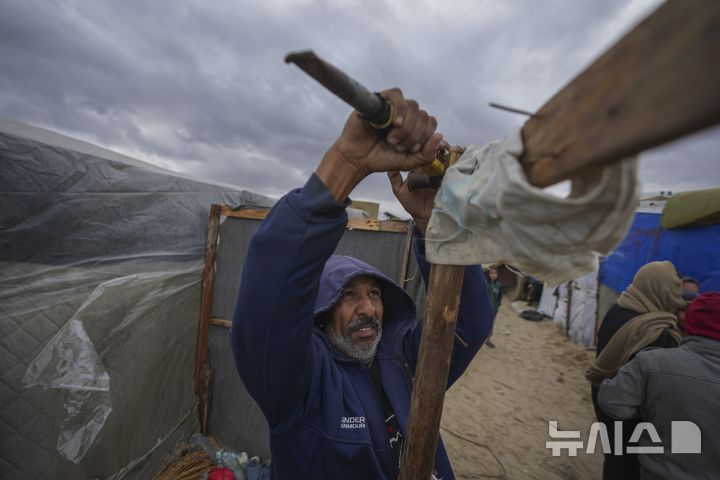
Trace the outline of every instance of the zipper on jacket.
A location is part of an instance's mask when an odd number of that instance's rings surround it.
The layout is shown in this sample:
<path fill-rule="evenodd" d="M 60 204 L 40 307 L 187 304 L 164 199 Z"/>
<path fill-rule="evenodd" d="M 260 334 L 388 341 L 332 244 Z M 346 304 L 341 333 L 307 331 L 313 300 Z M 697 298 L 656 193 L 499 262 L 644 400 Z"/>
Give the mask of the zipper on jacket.
<path fill-rule="evenodd" d="M 362 367 L 365 371 L 366 376 L 370 383 L 372 389 L 375 394 L 375 402 L 378 410 L 383 421 L 383 435 L 387 448 L 387 455 L 389 458 L 393 472 L 395 473 L 394 478 L 399 477 L 399 466 L 395 464 L 387 432 L 387 427 L 385 421 L 385 413 L 383 410 L 381 401 L 379 395 L 384 395 L 384 388 L 382 385 L 382 379 L 380 376 L 380 385 L 381 391 L 377 392 L 370 373 L 369 368 Z M 378 371 L 380 367 L 378 363 Z M 377 358 L 373 361 L 378 361 Z M 396 415 L 394 411 L 392 412 Z"/>

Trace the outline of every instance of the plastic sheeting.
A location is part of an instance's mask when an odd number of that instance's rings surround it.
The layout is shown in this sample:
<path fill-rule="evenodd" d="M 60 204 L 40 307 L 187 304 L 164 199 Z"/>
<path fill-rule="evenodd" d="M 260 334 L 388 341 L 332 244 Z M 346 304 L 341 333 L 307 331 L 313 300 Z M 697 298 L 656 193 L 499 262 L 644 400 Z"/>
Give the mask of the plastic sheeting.
<path fill-rule="evenodd" d="M 596 323 L 597 303 L 597 272 L 592 272 L 560 285 L 557 289 L 557 303 L 553 314 L 550 314 L 555 322 L 559 323 L 574 343 L 587 347 L 594 345 Z M 570 307 L 568 310 L 568 302 L 570 302 Z"/>
<path fill-rule="evenodd" d="M 597 272 L 592 272 L 570 282 L 572 291 L 570 310 L 570 317 L 568 334 L 575 343 L 581 345 L 588 347 L 594 344 L 596 322 L 597 302 Z"/>
<path fill-rule="evenodd" d="M 151 456 L 163 456 L 174 446 L 163 443 L 181 428 L 193 429 L 196 404 L 192 383 L 199 311 L 201 274 L 210 205 L 216 203 L 242 206 L 271 206 L 273 200 L 232 187 L 198 181 L 52 132 L 12 122 L 0 121 L 0 400 L 0 475 L 4 478 L 72 478 L 132 478 L 137 465 Z"/>
<path fill-rule="evenodd" d="M 700 227 L 666 230 L 660 226 L 661 215 L 650 213 L 637 213 L 628 234 L 620 245 L 606 258 L 600 263 L 600 282 L 616 292 L 622 292 L 631 282 L 638 269 L 649 262 L 666 260 L 671 261 L 682 275 L 694 277 L 700 284 L 700 292 L 720 291 L 720 224 Z"/>
<path fill-rule="evenodd" d="M 554 317 L 556 308 L 558 303 L 558 296 L 557 287 L 554 288 L 549 286 L 545 285 L 542 292 L 540 300 L 538 306 L 537 311 L 548 317 Z"/>
<path fill-rule="evenodd" d="M 57 444 L 58 452 L 64 457 L 75 463 L 79 462 L 102 429 L 111 411 L 110 384 L 109 376 L 81 321 L 74 318 L 67 323 L 45 347 L 34 361 L 30 364 L 22 382 L 25 387 L 39 386 L 64 390 L 68 393 L 65 400 L 66 414 L 61 424 Z"/>
<path fill-rule="evenodd" d="M 557 292 L 558 294 L 556 307 L 553 316 L 553 320 L 561 326 L 563 330 L 567 332 L 568 320 L 568 283 L 563 283 L 557 287 Z"/>
<path fill-rule="evenodd" d="M 529 184 L 519 162 L 523 149 L 521 134 L 519 129 L 502 140 L 483 147 L 470 146 L 454 166 L 449 167 L 437 196 L 427 232 L 426 246 L 428 257 L 434 263 L 459 265 L 497 263 L 510 264 L 553 286 L 597 269 L 598 254 L 607 254 L 622 240 L 632 219 L 637 199 L 636 158 L 605 166 L 599 179 L 591 178 L 574 188 L 570 197 L 561 199 Z"/>

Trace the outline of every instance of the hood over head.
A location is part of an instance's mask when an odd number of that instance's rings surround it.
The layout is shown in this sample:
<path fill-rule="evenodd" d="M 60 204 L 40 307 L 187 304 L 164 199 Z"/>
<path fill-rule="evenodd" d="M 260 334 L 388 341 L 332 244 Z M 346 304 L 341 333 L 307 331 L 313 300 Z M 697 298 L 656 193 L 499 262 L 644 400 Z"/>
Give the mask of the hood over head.
<path fill-rule="evenodd" d="M 314 314 L 315 318 L 330 310 L 338 302 L 344 286 L 353 279 L 360 276 L 371 276 L 379 281 L 384 312 L 383 317 L 383 338 L 393 336 L 399 329 L 415 320 L 416 316 L 416 307 L 411 297 L 396 283 L 376 268 L 355 258 L 342 255 L 334 255 L 326 262 L 321 276 L 318 293 L 314 308 Z"/>
<path fill-rule="evenodd" d="M 672 263 L 668 261 L 654 261 L 645 265 L 638 270 L 632 282 L 620 296 L 618 302 L 619 306 L 641 313 L 664 312 L 673 314 L 686 307 L 687 303 L 682 296 L 681 279 Z"/>

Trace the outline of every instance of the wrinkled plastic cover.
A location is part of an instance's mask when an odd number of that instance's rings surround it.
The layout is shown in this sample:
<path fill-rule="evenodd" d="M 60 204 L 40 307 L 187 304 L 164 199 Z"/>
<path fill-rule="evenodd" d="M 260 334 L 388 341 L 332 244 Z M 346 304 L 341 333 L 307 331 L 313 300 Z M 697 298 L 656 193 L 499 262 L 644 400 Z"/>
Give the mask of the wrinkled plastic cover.
<path fill-rule="evenodd" d="M 39 386 L 64 390 L 68 393 L 65 401 L 66 415 L 62 423 L 57 444 L 58 450 L 65 458 L 76 463 L 80 461 L 97 436 L 111 411 L 110 386 L 109 376 L 103 365 L 101 360 L 85 330 L 82 321 L 72 318 L 45 347 L 28 368 L 23 380 L 25 386 Z"/>
<path fill-rule="evenodd" d="M 156 449 L 196 406 L 193 379 L 203 260 L 210 204 L 269 207 L 274 200 L 233 187 L 195 180 L 52 132 L 8 121 L 0 121 L 0 350 L 0 379 L 3 404 L 10 407 L 0 411 L 0 420 L 11 428 L 5 445 L 23 445 L 23 449 L 0 449 L 0 456 L 19 478 L 74 478 L 111 477 Z"/>

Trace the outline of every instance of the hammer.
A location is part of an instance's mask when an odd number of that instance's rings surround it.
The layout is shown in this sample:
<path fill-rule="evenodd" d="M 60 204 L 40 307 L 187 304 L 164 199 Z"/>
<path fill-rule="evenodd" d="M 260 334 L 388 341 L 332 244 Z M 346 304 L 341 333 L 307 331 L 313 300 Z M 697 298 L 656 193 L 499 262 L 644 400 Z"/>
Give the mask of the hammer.
<path fill-rule="evenodd" d="M 285 59 L 285 63 L 293 63 L 333 93 L 352 107 L 384 138 L 390 130 L 394 116 L 394 105 L 378 93 L 373 93 L 339 69 L 321 59 L 311 50 L 288 53 Z M 422 171 L 411 174 L 408 180 L 408 187 L 410 191 L 421 188 L 436 188 L 440 185 L 445 168 L 441 160 L 449 158 L 450 151 L 446 145 L 441 145 L 438 150 L 437 157 L 429 164 L 423 167 Z"/>

